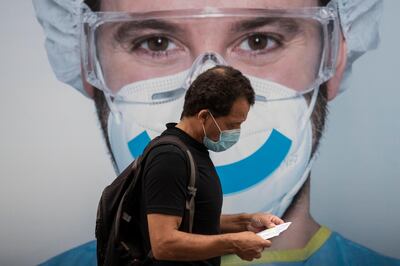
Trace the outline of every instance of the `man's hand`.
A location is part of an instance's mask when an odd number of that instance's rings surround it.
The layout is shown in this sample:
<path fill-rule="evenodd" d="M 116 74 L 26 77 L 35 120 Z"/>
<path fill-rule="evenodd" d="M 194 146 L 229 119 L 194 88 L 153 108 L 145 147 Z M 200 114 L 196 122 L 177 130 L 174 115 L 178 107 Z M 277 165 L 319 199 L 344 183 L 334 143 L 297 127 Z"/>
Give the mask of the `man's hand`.
<path fill-rule="evenodd" d="M 261 258 L 261 254 L 265 248 L 271 247 L 271 241 L 262 239 L 253 232 L 245 231 L 238 233 L 232 234 L 232 242 L 234 246 L 234 253 L 238 256 L 243 260 L 251 261 L 255 259 Z"/>
<path fill-rule="evenodd" d="M 194 261 L 203 260 L 227 254 L 235 254 L 244 260 L 250 261 L 260 257 L 263 250 L 271 246 L 271 241 L 265 240 L 253 232 L 247 231 L 236 233 L 213 235 L 208 235 L 192 234 L 184 232 L 178 230 L 181 222 L 181 217 L 177 217 L 163 214 L 147 214 L 151 247 L 154 257 L 159 260 L 186 261 Z M 246 222 L 249 221 L 250 216 L 246 215 Z"/>
<path fill-rule="evenodd" d="M 276 226 L 277 225 L 284 223 L 284 221 L 277 216 L 273 215 L 269 213 L 253 213 L 255 214 L 251 214 L 250 221 L 251 222 L 247 225 L 247 229 L 252 232 L 257 233 L 268 228 L 271 228 Z"/>

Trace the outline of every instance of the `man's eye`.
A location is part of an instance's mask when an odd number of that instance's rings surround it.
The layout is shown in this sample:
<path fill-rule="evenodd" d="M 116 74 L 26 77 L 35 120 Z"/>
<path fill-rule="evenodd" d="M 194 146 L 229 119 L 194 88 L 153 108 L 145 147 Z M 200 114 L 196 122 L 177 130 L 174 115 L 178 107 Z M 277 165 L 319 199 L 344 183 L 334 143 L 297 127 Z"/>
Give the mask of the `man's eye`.
<path fill-rule="evenodd" d="M 278 47 L 279 47 L 279 42 L 274 38 L 270 36 L 263 34 L 254 34 L 245 39 L 240 45 L 240 49 L 248 51 L 253 51 L 270 50 L 274 49 Z"/>
<path fill-rule="evenodd" d="M 176 48 L 176 45 L 166 37 L 156 36 L 158 37 L 151 37 L 147 39 L 142 41 L 140 44 L 140 48 L 148 50 L 152 52 L 161 52 L 169 50 Z"/>

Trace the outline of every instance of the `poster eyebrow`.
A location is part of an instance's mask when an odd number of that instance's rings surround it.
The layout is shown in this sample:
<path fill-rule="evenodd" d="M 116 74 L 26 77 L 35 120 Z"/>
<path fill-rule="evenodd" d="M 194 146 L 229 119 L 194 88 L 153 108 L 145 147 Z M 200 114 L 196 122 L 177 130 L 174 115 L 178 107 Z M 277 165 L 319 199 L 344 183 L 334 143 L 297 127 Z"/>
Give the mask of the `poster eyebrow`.
<path fill-rule="evenodd" d="M 181 28 L 178 24 L 159 19 L 148 19 L 150 20 L 138 21 L 124 22 L 118 29 L 116 33 L 116 36 L 122 37 L 124 36 L 131 35 L 137 32 L 145 30 L 157 30 L 172 34 L 184 31 Z"/>
<path fill-rule="evenodd" d="M 292 33 L 298 32 L 300 27 L 299 23 L 296 19 L 290 18 L 263 17 L 256 17 L 254 18 L 245 20 L 238 22 L 237 22 L 231 27 L 231 31 L 236 32 L 246 31 L 250 30 L 269 25 L 274 26 L 276 26 L 281 30 Z"/>

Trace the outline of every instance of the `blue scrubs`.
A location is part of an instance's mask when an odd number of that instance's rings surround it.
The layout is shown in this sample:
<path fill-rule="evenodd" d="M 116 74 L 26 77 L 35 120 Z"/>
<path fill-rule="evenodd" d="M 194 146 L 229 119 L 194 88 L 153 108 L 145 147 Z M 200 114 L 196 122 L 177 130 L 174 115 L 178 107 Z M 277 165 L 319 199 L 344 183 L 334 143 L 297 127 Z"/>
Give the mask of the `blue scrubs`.
<path fill-rule="evenodd" d="M 230 255 L 222 257 L 222 265 L 228 265 L 239 266 L 243 265 L 294 266 L 316 266 L 325 265 L 340 266 L 344 265 L 377 266 L 400 266 L 400 260 L 384 256 L 378 253 L 349 240 L 323 226 L 316 233 L 304 248 L 298 249 L 279 251 L 270 251 L 266 250 L 261 258 L 251 262 L 243 261 L 235 255 Z M 61 254 L 42 264 L 46 266 L 68 266 L 72 265 L 77 266 L 97 265 L 96 256 L 96 245 L 95 241 L 91 241 Z"/>

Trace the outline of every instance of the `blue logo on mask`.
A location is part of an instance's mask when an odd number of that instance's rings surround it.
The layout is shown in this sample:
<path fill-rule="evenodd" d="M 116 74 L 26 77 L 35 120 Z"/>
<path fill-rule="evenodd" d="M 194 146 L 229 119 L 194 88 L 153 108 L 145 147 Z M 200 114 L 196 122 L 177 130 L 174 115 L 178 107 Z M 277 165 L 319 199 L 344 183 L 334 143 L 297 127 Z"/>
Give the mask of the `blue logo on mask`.
<path fill-rule="evenodd" d="M 220 178 L 223 192 L 226 195 L 242 191 L 251 187 L 268 178 L 281 164 L 289 152 L 292 142 L 291 140 L 276 130 L 273 130 L 269 137 L 259 149 L 249 156 L 237 162 L 215 167 Z M 127 143 L 133 157 L 136 158 L 141 154 L 146 146 L 151 140 L 148 134 L 144 131 Z"/>

